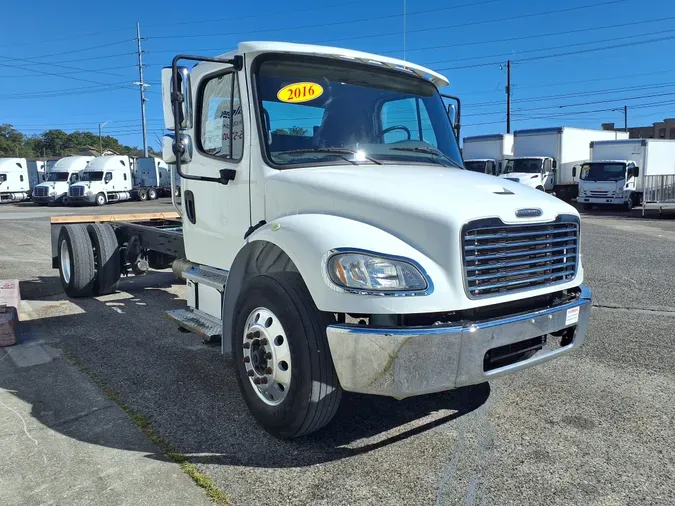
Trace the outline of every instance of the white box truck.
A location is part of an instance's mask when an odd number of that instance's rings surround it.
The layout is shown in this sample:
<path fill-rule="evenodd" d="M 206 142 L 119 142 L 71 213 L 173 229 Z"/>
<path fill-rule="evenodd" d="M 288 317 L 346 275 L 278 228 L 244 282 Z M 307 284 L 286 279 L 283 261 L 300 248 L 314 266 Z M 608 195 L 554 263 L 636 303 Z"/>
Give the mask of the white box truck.
<path fill-rule="evenodd" d="M 582 165 L 580 175 L 578 202 L 583 204 L 584 208 L 589 209 L 595 204 L 600 204 L 622 206 L 626 211 L 643 203 L 644 183 L 654 176 L 675 176 L 675 140 L 647 139 L 627 139 L 611 141 L 595 141 L 591 143 L 591 162 Z"/>
<path fill-rule="evenodd" d="M 514 142 L 512 134 L 492 134 L 467 137 L 463 138 L 463 148 L 462 153 L 464 161 L 464 165 L 467 170 L 494 175 L 500 175 L 503 171 L 507 160 L 513 157 L 513 146 Z"/>
<path fill-rule="evenodd" d="M 93 156 L 68 156 L 60 159 L 54 162 L 50 169 L 45 182 L 37 185 L 33 190 L 32 201 L 40 205 L 57 204 L 66 204 L 68 197 L 68 190 L 71 184 L 76 183 L 79 179 L 80 174 L 94 158 Z"/>
<path fill-rule="evenodd" d="M 168 166 L 163 160 L 153 157 L 140 157 L 135 159 L 135 172 L 134 176 L 136 195 L 139 200 L 153 200 L 159 197 L 171 196 L 171 186 L 170 175 Z"/>
<path fill-rule="evenodd" d="M 220 342 L 222 352 L 233 355 L 232 384 L 237 384 L 252 416 L 275 437 L 295 438 L 325 427 L 337 411 L 343 391 L 404 398 L 481 383 L 565 355 L 584 343 L 591 303 L 579 251 L 580 219 L 576 209 L 556 198 L 520 184 L 465 170 L 446 104 L 452 98 L 438 92 L 450 83 L 443 75 L 414 63 L 348 49 L 276 42 L 246 42 L 221 57 L 175 56 L 172 67 L 161 71 L 165 127 L 174 133 L 164 138 L 163 157 L 181 175 L 182 197 L 177 213 L 97 217 L 52 217 L 52 261 L 67 295 L 77 297 L 114 293 L 121 274 L 171 266 L 187 283 L 187 307 L 169 312 L 179 326 Z M 269 135 L 279 128 L 292 129 L 297 135 Z M 393 130 L 402 131 L 406 139 L 386 137 Z M 404 126 L 398 110 L 412 115 Z M 179 63 L 187 60 L 199 62 L 189 67 Z"/>
<path fill-rule="evenodd" d="M 30 180 L 28 170 L 28 164 L 25 158 L 0 158 L 0 202 L 4 203 L 9 202 L 16 202 L 26 200 L 30 197 Z"/>
<path fill-rule="evenodd" d="M 130 156 L 110 155 L 95 157 L 80 174 L 79 182 L 70 185 L 68 192 L 68 203 L 75 205 L 85 203 L 94 204 L 101 206 L 107 203 L 129 200 L 133 197 L 133 160 Z"/>
<path fill-rule="evenodd" d="M 570 201 L 577 197 L 580 165 L 590 159 L 590 142 L 598 140 L 611 140 L 628 138 L 628 133 L 605 130 L 586 129 L 567 127 L 554 127 L 537 129 L 519 130 L 514 131 L 514 157 L 507 162 L 504 173 L 500 177 L 512 180 L 540 190 L 552 193 L 563 200 Z"/>

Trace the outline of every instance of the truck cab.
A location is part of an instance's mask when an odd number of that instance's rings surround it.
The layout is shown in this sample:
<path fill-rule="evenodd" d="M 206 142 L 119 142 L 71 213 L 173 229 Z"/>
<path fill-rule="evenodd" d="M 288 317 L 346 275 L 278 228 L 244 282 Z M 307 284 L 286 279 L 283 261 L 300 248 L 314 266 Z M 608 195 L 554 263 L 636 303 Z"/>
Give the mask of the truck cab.
<path fill-rule="evenodd" d="M 637 184 L 640 173 L 640 169 L 635 161 L 627 160 L 600 160 L 586 163 L 581 166 L 578 202 L 582 203 L 585 209 L 589 209 L 595 204 L 618 205 L 629 211 L 638 203 L 636 197 Z"/>
<path fill-rule="evenodd" d="M 133 186 L 132 171 L 133 162 L 129 156 L 108 155 L 94 158 L 81 173 L 78 182 L 71 184 L 68 191 L 69 202 L 73 204 L 82 203 L 96 204 L 100 206 L 110 202 L 130 199 Z"/>
<path fill-rule="evenodd" d="M 454 98 L 440 93 L 449 83 L 445 76 L 419 65 L 389 57 L 341 48 L 273 42 L 246 42 L 216 58 L 178 55 L 161 74 L 165 126 L 174 132 L 163 139 L 163 158 L 181 177 L 180 222 L 115 217 L 116 223 L 62 223 L 52 228 L 53 260 L 68 295 L 107 294 L 114 290 L 121 271 L 113 271 L 111 243 L 123 249 L 123 269 L 171 264 L 175 273 L 186 281 L 186 307 L 168 313 L 181 328 L 220 339 L 221 351 L 233 357 L 233 377 L 252 416 L 268 431 L 279 438 L 301 437 L 325 426 L 336 413 L 343 391 L 403 398 L 481 383 L 565 355 L 583 344 L 590 313 L 591 293 L 582 283 L 584 274 L 579 248 L 580 218 L 575 208 L 543 192 L 512 181 L 466 170 L 459 149 L 459 102 L 452 121 L 449 116 Z"/>
<path fill-rule="evenodd" d="M 61 158 L 52 165 L 47 174 L 46 181 L 35 186 L 33 190 L 32 200 L 40 205 L 57 204 L 62 204 L 66 203 L 68 195 L 68 190 L 71 184 L 78 182 L 80 173 L 84 170 L 89 162 L 95 158 L 92 156 L 71 156 L 69 157 Z"/>
<path fill-rule="evenodd" d="M 13 202 L 26 200 L 30 194 L 30 184 L 26 159 L 22 158 L 0 158 L 0 202 Z"/>
<path fill-rule="evenodd" d="M 550 192 L 553 191 L 555 184 L 555 174 L 557 170 L 557 161 L 549 157 L 514 157 L 506 162 L 504 170 L 500 177 L 506 179 L 519 183 L 538 190 Z"/>

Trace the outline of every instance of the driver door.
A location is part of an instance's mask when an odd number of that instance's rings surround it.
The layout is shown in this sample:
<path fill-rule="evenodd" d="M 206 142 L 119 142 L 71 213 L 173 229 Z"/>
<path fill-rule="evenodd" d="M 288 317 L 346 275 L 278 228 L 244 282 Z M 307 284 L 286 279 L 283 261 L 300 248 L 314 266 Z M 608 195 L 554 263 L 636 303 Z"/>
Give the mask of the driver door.
<path fill-rule="evenodd" d="M 543 164 L 542 183 L 546 191 L 552 191 L 554 187 L 555 181 L 555 174 L 552 167 L 552 161 L 550 158 L 546 158 Z"/>

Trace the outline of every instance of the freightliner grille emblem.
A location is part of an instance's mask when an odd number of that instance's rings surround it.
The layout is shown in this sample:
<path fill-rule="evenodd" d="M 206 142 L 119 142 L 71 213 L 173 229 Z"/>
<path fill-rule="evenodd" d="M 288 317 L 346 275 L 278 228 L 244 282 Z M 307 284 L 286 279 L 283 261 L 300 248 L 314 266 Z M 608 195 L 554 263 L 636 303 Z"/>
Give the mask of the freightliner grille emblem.
<path fill-rule="evenodd" d="M 542 211 L 541 209 L 531 208 L 527 208 L 525 209 L 520 209 L 516 211 L 516 217 L 524 218 L 537 217 L 541 216 L 542 215 Z"/>

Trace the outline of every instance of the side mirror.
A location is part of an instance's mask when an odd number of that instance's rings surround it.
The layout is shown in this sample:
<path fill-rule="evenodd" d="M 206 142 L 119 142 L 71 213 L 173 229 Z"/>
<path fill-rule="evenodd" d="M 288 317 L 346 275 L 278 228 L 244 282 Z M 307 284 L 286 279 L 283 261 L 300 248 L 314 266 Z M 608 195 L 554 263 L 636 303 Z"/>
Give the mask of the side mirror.
<path fill-rule="evenodd" d="M 461 119 L 461 103 L 459 98 L 455 96 L 449 95 L 441 94 L 441 97 L 450 101 L 447 105 L 447 114 L 453 128 L 457 142 L 459 143 L 460 139 Z"/>
<path fill-rule="evenodd" d="M 633 175 L 636 177 L 640 176 L 639 175 L 639 167 L 634 167 L 633 171 Z"/>
<path fill-rule="evenodd" d="M 552 168 L 551 172 L 555 174 L 557 171 L 558 170 L 554 167 L 555 168 Z"/>
<path fill-rule="evenodd" d="M 165 128 L 169 130 L 174 130 L 174 110 L 173 106 L 175 97 L 173 92 L 178 91 L 182 97 L 180 104 L 180 110 L 179 123 L 180 129 L 189 129 L 192 125 L 192 98 L 189 68 L 180 65 L 177 69 L 179 86 L 177 90 L 174 90 L 172 71 L 172 67 L 166 67 L 162 69 L 161 77 L 162 85 L 162 101 L 165 124 Z"/>
<path fill-rule="evenodd" d="M 575 178 L 577 174 L 577 166 L 574 166 L 572 169 L 572 174 L 573 178 Z"/>
<path fill-rule="evenodd" d="M 554 159 L 552 162 L 552 166 L 554 173 L 557 166 L 557 161 Z"/>
<path fill-rule="evenodd" d="M 181 134 L 180 137 L 179 142 L 176 142 L 173 134 L 166 134 L 162 140 L 162 156 L 164 161 L 168 164 L 175 164 L 176 160 L 176 149 L 182 154 L 180 160 L 182 164 L 187 164 L 191 162 L 193 150 L 192 143 L 190 136 L 186 134 Z"/>

